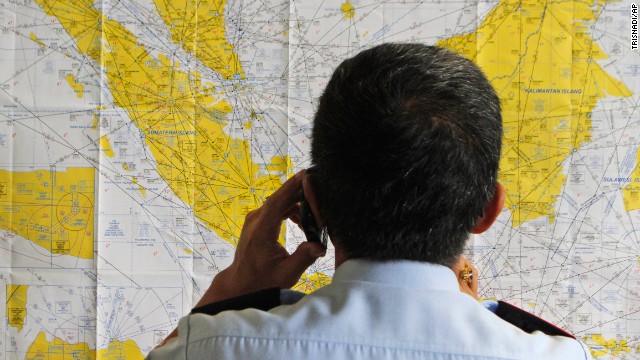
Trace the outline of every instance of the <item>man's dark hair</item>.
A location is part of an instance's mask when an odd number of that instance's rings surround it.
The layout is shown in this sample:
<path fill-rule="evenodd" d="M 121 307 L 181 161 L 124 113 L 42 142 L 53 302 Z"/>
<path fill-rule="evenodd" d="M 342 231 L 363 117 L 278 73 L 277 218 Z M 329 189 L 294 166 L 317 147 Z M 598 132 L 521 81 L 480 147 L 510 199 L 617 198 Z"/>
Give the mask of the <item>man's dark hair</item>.
<path fill-rule="evenodd" d="M 345 61 L 336 69 L 321 98 L 314 121 L 311 150 L 314 172 L 311 178 L 320 211 L 332 239 L 349 257 L 382 260 L 408 259 L 450 265 L 461 252 L 471 230 L 495 192 L 501 145 L 502 129 L 499 100 L 494 90 L 479 68 L 470 61 L 448 50 L 420 44 L 384 44 L 364 51 Z"/>

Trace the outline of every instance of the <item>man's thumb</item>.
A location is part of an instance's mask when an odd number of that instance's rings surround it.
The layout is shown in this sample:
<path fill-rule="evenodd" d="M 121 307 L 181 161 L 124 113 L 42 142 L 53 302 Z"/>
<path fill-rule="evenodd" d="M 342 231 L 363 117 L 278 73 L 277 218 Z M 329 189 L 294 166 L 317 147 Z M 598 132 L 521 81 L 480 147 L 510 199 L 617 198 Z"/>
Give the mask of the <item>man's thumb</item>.
<path fill-rule="evenodd" d="M 291 276 L 295 278 L 292 285 L 294 285 L 307 268 L 313 264 L 317 258 L 325 255 L 326 249 L 321 244 L 312 242 L 303 242 L 298 247 L 287 259 L 283 267 L 286 269 L 282 269 Z"/>

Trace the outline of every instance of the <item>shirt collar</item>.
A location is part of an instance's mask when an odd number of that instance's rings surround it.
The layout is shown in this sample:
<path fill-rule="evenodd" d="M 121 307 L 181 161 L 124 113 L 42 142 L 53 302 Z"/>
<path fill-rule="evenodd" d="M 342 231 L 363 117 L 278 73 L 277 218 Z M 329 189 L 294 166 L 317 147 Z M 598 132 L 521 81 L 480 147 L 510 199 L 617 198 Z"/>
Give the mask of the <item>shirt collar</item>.
<path fill-rule="evenodd" d="M 404 260 L 384 261 L 373 261 L 361 259 L 349 259 L 340 265 L 336 270 L 333 277 L 333 282 L 353 281 L 372 282 L 411 288 L 426 288 L 436 290 L 459 291 L 459 286 L 455 275 L 452 270 L 445 266 L 424 262 Z"/>

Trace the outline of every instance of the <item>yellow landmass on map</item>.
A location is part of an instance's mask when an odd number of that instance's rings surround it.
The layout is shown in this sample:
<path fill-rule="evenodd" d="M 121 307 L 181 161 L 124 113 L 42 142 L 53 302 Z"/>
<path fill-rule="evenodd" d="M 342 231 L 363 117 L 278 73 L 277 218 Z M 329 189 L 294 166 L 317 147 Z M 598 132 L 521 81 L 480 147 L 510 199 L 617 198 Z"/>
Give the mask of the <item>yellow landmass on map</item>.
<path fill-rule="evenodd" d="M 45 48 L 46 46 L 42 41 L 38 39 L 36 35 L 32 32 L 31 32 L 29 36 L 30 39 L 38 44 L 41 48 Z"/>
<path fill-rule="evenodd" d="M 591 139 L 591 114 L 599 99 L 609 96 L 629 97 L 631 93 L 624 84 L 608 75 L 596 61 L 608 58 L 590 36 L 589 24 L 594 23 L 606 2 L 560 1 L 562 2 L 505 0 L 496 5 L 474 32 L 442 40 L 439 44 L 462 54 L 478 64 L 483 70 L 499 94 L 502 103 L 504 132 L 502 157 L 500 163 L 500 180 L 505 186 L 507 196 L 505 206 L 511 210 L 513 227 L 542 216 L 548 216 L 550 222 L 554 222 L 554 206 L 566 179 L 562 172 L 562 164 L 573 151 Z"/>
<path fill-rule="evenodd" d="M 172 41 L 181 45 L 183 49 L 195 55 L 203 64 L 219 73 L 226 79 L 244 79 L 245 75 L 236 52 L 231 44 L 229 44 L 225 36 L 225 20 L 224 13 L 226 0 L 211 0 L 207 1 L 193 0 L 153 0 L 160 15 L 171 31 Z"/>
<path fill-rule="evenodd" d="M 71 344 L 59 338 L 55 338 L 51 341 L 48 341 L 45 332 L 40 332 L 29 348 L 24 360 L 64 360 L 68 359 L 79 360 L 132 360 L 145 359 L 137 344 L 133 340 L 119 341 L 114 339 L 109 343 L 108 348 L 96 350 L 90 348 L 89 344 L 85 342 Z"/>
<path fill-rule="evenodd" d="M 112 158 L 116 155 L 114 153 L 109 140 L 107 136 L 105 135 L 100 137 L 99 142 L 100 143 L 100 147 L 105 155 L 106 156 Z"/>
<path fill-rule="evenodd" d="M 27 314 L 27 293 L 29 285 L 18 285 L 10 284 L 6 286 L 6 314 L 9 326 L 14 327 L 19 331 L 21 331 L 25 323 L 25 319 Z"/>
<path fill-rule="evenodd" d="M 64 360 L 68 359 L 81 360 L 95 360 L 95 350 L 89 348 L 88 344 L 83 342 L 75 344 L 70 344 L 58 338 L 54 338 L 51 342 L 47 340 L 45 332 L 40 332 L 29 348 L 25 356 L 24 360 Z"/>
<path fill-rule="evenodd" d="M 226 117 L 233 109 L 212 87 L 202 87 L 200 73 L 180 70 L 179 64 L 163 55 L 153 58 L 130 31 L 114 20 L 110 20 L 94 7 L 91 0 L 35 0 L 48 14 L 55 17 L 76 42 L 79 51 L 101 64 L 116 105 L 126 110 L 134 123 L 144 133 L 145 141 L 157 164 L 156 169 L 178 197 L 192 208 L 196 216 L 205 224 L 232 244 L 236 244 L 246 213 L 260 205 L 265 198 L 281 185 L 281 175 L 287 171 L 284 160 L 276 173 L 261 171 L 261 166 L 252 160 L 248 141 L 231 138 L 223 130 L 227 124 Z M 237 68 L 223 74 L 241 73 L 239 62 Z M 175 11 L 181 4 L 172 4 Z M 200 41 L 187 37 L 185 41 Z M 177 24 L 185 28 L 187 23 Z M 271 163 L 270 159 L 264 159 L 266 163 Z"/>
<path fill-rule="evenodd" d="M 116 339 L 112 339 L 109 344 L 107 349 L 98 349 L 96 360 L 118 360 L 122 359 L 131 360 L 141 360 L 145 358 L 145 357 L 140 350 L 136 342 L 132 340 L 119 341 Z"/>
<path fill-rule="evenodd" d="M 310 293 L 322 287 L 331 283 L 331 277 L 319 272 L 311 274 L 304 274 L 298 282 L 292 289 L 298 291 L 306 293 Z"/>
<path fill-rule="evenodd" d="M 6 194 L 0 194 L 0 227 L 19 235 L 54 254 L 62 254 L 89 259 L 93 258 L 94 222 L 94 190 L 95 168 L 68 168 L 65 170 L 40 170 L 25 172 L 15 172 L 0 170 L 0 188 L 6 188 Z"/>
<path fill-rule="evenodd" d="M 354 17 L 355 15 L 355 11 L 354 7 L 349 1 L 345 1 L 341 6 L 340 8 L 345 18 L 349 19 Z"/>
<path fill-rule="evenodd" d="M 138 185 L 138 189 L 143 197 L 146 197 L 147 189 L 143 187 L 143 186 L 138 183 L 138 181 L 137 177 L 133 176 L 132 179 L 133 184 Z"/>
<path fill-rule="evenodd" d="M 590 336 L 585 336 L 583 339 L 584 343 L 588 345 L 591 351 L 592 357 L 598 357 L 609 354 L 612 356 L 623 355 L 626 353 L 630 353 L 631 351 L 626 340 L 605 339 L 601 334 L 594 334 Z"/>
<path fill-rule="evenodd" d="M 65 78 L 68 83 L 75 93 L 78 98 L 82 98 L 84 94 L 83 92 L 84 90 L 84 85 L 80 83 L 78 83 L 74 75 L 72 74 L 68 74 Z"/>

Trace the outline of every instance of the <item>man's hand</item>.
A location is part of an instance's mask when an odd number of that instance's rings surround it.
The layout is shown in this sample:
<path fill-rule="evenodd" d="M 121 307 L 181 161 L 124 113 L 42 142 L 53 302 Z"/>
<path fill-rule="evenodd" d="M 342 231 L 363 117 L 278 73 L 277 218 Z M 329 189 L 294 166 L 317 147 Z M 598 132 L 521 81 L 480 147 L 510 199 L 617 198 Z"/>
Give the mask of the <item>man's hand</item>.
<path fill-rule="evenodd" d="M 269 197 L 265 201 L 261 207 L 247 214 L 241 233 L 234 259 L 231 265 L 216 276 L 211 285 L 197 306 L 203 305 L 260 290 L 273 287 L 289 288 L 296 284 L 300 277 L 308 267 L 314 263 L 317 258 L 325 255 L 325 248 L 318 243 L 304 242 L 290 255 L 278 242 L 281 227 L 284 220 L 291 219 L 297 224 L 304 172 L 300 172 L 287 181 Z"/>
<path fill-rule="evenodd" d="M 478 280 L 479 272 L 465 257 L 461 255 L 456 263 L 450 267 L 456 276 L 460 287 L 461 292 L 467 293 L 476 299 L 478 299 Z M 463 280 L 462 272 L 464 268 L 470 269 L 472 274 L 466 282 L 464 278 Z"/>

